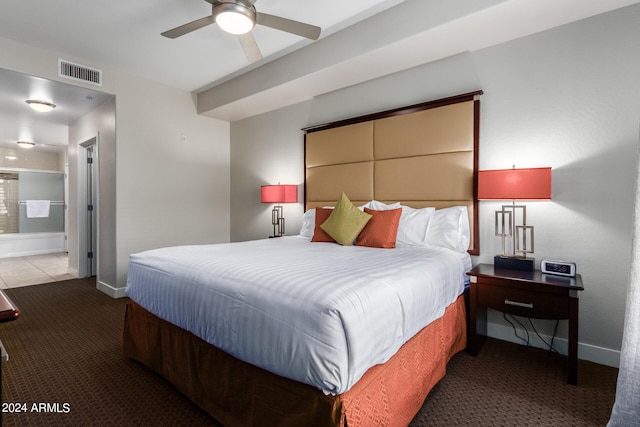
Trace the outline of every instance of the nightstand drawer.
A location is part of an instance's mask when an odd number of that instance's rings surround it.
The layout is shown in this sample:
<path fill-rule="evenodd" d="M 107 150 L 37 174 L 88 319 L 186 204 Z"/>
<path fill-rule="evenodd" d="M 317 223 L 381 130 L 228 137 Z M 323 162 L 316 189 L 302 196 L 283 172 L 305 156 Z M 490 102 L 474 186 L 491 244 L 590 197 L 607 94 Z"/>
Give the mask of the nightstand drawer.
<path fill-rule="evenodd" d="M 520 289 L 516 289 L 499 286 L 483 285 L 477 287 L 477 304 L 498 310 L 503 312 L 527 317 L 540 318 L 568 318 L 569 314 L 568 297 Z"/>

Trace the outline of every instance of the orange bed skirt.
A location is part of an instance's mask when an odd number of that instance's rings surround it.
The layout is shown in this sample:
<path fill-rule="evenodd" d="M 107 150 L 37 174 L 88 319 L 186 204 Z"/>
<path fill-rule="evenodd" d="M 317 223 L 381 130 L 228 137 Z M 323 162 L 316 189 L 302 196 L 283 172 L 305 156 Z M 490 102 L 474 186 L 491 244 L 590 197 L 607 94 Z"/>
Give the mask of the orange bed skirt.
<path fill-rule="evenodd" d="M 445 374 L 447 363 L 453 355 L 466 347 L 466 327 L 464 299 L 462 295 L 455 303 L 448 307 L 443 317 L 431 323 L 410 340 L 385 364 L 374 366 L 348 391 L 339 395 L 326 395 L 314 387 L 282 377 L 234 358 L 190 333 L 155 316 L 132 301 L 128 303 L 124 324 L 122 348 L 125 356 L 140 362 L 162 375 L 195 403 L 226 427 L 241 427 L 261 425 L 296 426 L 339 426 L 360 427 L 376 425 L 383 426 L 406 426 L 421 408 L 428 393 Z"/>

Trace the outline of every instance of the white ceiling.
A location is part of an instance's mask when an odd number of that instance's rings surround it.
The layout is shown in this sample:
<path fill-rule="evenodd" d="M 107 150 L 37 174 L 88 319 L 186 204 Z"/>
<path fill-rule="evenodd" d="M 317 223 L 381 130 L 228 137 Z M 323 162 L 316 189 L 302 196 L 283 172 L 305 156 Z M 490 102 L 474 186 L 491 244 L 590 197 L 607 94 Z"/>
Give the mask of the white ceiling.
<path fill-rule="evenodd" d="M 225 33 L 214 24 L 174 40 L 160 36 L 161 32 L 211 14 L 211 5 L 203 0 L 112 0 L 103 2 L 70 0 L 3 0 L 0 9 L 0 37 L 57 52 L 65 59 L 95 68 L 121 71 L 191 92 L 250 70 L 312 42 L 303 38 L 266 27 L 256 26 L 252 32 L 265 59 L 252 64 L 247 59 L 236 37 Z M 37 142 L 37 149 L 46 150 L 64 149 L 67 142 L 67 125 L 109 97 L 100 92 L 3 70 L 0 54 L 0 146 L 15 148 L 17 139 L 25 139 Z M 258 11 L 305 22 L 322 28 L 322 37 L 397 4 L 403 0 L 258 0 L 255 5 Z M 33 97 L 55 103 L 58 107 L 46 115 L 29 109 L 24 101 Z"/>
<path fill-rule="evenodd" d="M 478 50 L 637 3 L 639 0 L 405 0 L 397 5 L 294 52 L 198 93 L 198 113 L 227 121 L 234 121 L 311 99 L 330 92 L 449 57 Z"/>
<path fill-rule="evenodd" d="M 97 1 L 61 0 L 2 0 L 0 19 L 0 37 L 51 50 L 69 56 L 69 60 L 82 59 L 84 65 L 100 68 L 116 69 L 188 91 L 194 91 L 248 66 L 248 62 L 236 37 L 222 31 L 214 24 L 176 39 L 163 38 L 159 33 L 211 14 L 211 4 L 203 0 L 119 0 Z M 258 11 L 308 23 L 322 28 L 324 36 L 342 27 L 398 3 L 403 0 L 259 0 L 254 4 Z M 257 42 L 265 58 L 296 44 L 308 44 L 303 38 L 263 26 L 256 26 L 253 31 Z"/>
<path fill-rule="evenodd" d="M 203 0 L 112 0 L 108 1 L 48 0 L 2 0 L 0 19 L 0 37 L 58 52 L 63 58 L 96 68 L 121 71 L 191 92 L 200 92 L 198 110 L 203 114 L 227 120 L 236 120 L 316 96 L 334 90 L 459 53 L 478 49 L 635 3 L 640 0 L 277 0 L 258 0 L 255 5 L 258 11 L 305 22 L 322 27 L 321 39 L 316 42 L 259 25 L 252 31 L 265 59 L 252 64 L 248 62 L 236 37 L 225 33 L 213 25 L 173 40 L 160 36 L 161 32 L 211 14 L 211 5 Z M 16 134 L 25 129 L 37 129 L 40 123 L 63 126 L 86 112 L 87 108 L 104 100 L 101 93 L 67 85 L 26 78 L 16 73 L 10 76 L 3 72 L 0 76 L 0 143 L 15 143 Z M 48 87 L 55 97 L 54 101 L 59 107 L 47 116 L 31 114 L 24 103 L 35 87 Z M 223 100 L 217 104 L 208 105 L 208 99 Z M 15 103 L 21 107 L 8 107 L 9 97 Z M 262 77 L 266 74 L 273 77 L 271 82 Z"/>
<path fill-rule="evenodd" d="M 36 150 L 51 151 L 59 151 L 66 148 L 68 141 L 68 125 L 78 118 L 83 116 L 111 96 L 97 91 L 18 73 L 0 68 L 0 147 L 17 148 L 16 141 L 23 140 L 38 143 Z M 43 113 L 32 110 L 25 101 L 31 99 L 55 103 L 56 107 L 51 112 Z"/>

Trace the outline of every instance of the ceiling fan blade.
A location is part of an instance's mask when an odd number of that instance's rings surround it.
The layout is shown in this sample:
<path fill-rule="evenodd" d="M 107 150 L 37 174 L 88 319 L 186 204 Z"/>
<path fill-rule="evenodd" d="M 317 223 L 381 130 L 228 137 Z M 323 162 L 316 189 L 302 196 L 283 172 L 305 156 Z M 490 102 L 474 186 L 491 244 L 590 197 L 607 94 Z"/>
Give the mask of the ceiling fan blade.
<path fill-rule="evenodd" d="M 215 19 L 213 15 L 210 15 L 177 27 L 167 31 L 161 33 L 161 35 L 172 39 L 179 37 L 204 27 L 215 23 Z"/>
<path fill-rule="evenodd" d="M 252 32 L 249 32 L 244 34 L 238 35 L 238 38 L 247 58 L 251 62 L 255 62 L 261 60 L 263 57 L 257 44 Z"/>
<path fill-rule="evenodd" d="M 316 40 L 320 37 L 321 28 L 319 27 L 285 18 L 263 13 L 256 12 L 256 22 L 259 24 L 301 36 L 312 40 Z"/>

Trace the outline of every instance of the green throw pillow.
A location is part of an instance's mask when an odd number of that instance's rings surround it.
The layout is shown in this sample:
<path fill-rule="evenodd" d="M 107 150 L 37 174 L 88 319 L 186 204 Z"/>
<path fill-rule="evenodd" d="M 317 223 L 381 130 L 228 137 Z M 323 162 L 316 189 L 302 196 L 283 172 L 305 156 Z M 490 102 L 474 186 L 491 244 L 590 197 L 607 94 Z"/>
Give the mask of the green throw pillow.
<path fill-rule="evenodd" d="M 319 226 L 334 239 L 338 243 L 342 245 L 352 245 L 354 241 L 365 226 L 372 216 L 360 210 L 350 202 L 346 195 L 343 192 L 333 211 L 326 221 Z"/>

